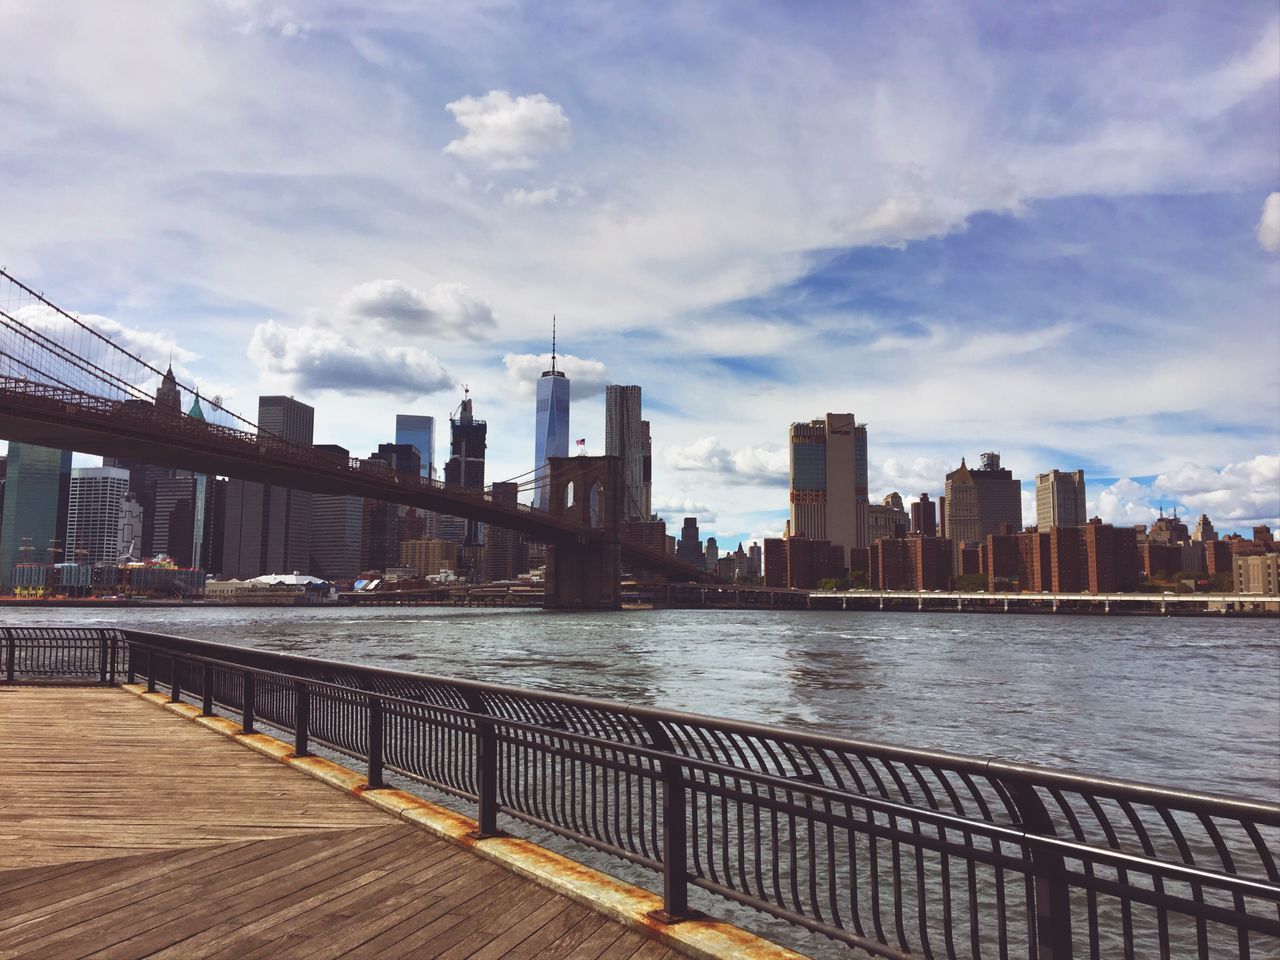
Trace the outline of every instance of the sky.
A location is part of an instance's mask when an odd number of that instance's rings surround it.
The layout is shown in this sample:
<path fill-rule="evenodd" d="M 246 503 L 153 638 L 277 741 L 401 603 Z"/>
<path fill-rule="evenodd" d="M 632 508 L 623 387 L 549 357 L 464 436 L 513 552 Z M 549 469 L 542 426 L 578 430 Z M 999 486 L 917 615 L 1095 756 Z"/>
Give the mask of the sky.
<path fill-rule="evenodd" d="M 47 0 L 0 0 L 1 264 L 65 308 L 94 317 L 251 419 L 260 393 L 288 393 L 316 407 L 316 439 L 364 454 L 393 439 L 396 412 L 437 417 L 437 463 L 464 383 L 489 426 L 488 479 L 502 481 L 534 466 L 534 380 L 547 363 L 553 313 L 572 390 L 571 435 L 604 452 L 603 385 L 640 383 L 654 442 L 654 502 L 675 533 L 687 513 L 725 546 L 780 533 L 787 513 L 787 425 L 836 411 L 868 423 L 871 495 L 941 493 L 946 472 L 993 449 L 1024 483 L 1024 523 L 1035 522 L 1030 488 L 1037 472 L 1085 468 L 1090 512 L 1114 523 L 1150 522 L 1160 508 L 1210 516 L 1220 531 L 1280 524 L 1280 16 L 1273 1 L 1213 4 L 813 2 L 583 3 L 215 0 L 89 4 Z"/>

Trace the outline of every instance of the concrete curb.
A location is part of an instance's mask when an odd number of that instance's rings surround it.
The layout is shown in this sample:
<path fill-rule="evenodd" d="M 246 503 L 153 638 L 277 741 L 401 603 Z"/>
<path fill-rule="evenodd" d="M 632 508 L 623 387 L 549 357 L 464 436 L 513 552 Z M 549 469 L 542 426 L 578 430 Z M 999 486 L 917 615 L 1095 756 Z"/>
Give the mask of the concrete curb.
<path fill-rule="evenodd" d="M 381 810 L 458 845 L 637 931 L 641 931 L 670 947 L 699 960 L 808 960 L 804 956 L 725 922 L 708 918 L 688 920 L 674 924 L 662 924 L 648 915 L 662 908 L 662 897 L 585 866 L 527 840 L 503 837 L 476 840 L 471 834 L 477 827 L 476 821 L 400 790 L 369 788 L 362 774 L 321 757 L 295 757 L 292 746 L 264 734 L 243 734 L 239 725 L 225 718 L 201 716 L 199 707 L 170 702 L 166 693 L 148 693 L 143 685 L 123 685 L 122 689 L 177 714 L 338 789 L 362 799 Z"/>

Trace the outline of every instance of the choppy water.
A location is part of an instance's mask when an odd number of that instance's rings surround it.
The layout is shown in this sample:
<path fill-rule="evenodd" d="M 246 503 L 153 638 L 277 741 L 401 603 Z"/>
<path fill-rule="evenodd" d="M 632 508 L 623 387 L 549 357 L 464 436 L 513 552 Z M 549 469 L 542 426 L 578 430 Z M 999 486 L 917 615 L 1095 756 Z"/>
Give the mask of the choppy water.
<path fill-rule="evenodd" d="M 551 614 L 540 611 L 413 608 L 196 608 L 46 611 L 34 608 L 5 610 L 6 623 L 91 621 L 401 669 L 517 684 L 763 722 L 805 727 L 857 738 L 1020 760 L 1190 788 L 1280 800 L 1280 623 L 1202 618 L 1090 617 L 922 613 L 727 611 L 642 611 L 604 614 Z"/>

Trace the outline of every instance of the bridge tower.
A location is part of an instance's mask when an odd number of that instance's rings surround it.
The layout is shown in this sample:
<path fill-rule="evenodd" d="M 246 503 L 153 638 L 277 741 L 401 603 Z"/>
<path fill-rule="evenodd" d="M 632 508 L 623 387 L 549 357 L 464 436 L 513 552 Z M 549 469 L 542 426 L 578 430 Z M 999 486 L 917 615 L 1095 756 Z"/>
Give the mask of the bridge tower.
<path fill-rule="evenodd" d="M 620 540 L 624 489 L 622 457 L 616 456 L 549 457 L 547 508 L 550 515 L 575 521 L 599 532 L 596 537 L 580 537 L 577 543 L 559 543 L 548 546 L 544 586 L 544 608 L 562 610 L 608 610 L 621 608 L 621 549 Z"/>

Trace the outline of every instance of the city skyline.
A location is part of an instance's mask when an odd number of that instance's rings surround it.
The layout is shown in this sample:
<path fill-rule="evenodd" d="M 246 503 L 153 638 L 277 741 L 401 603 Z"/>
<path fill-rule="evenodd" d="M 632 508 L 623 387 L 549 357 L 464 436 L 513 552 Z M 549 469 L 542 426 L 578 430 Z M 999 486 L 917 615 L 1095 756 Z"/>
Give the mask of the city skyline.
<path fill-rule="evenodd" d="M 574 382 L 574 434 L 603 449 L 605 383 L 642 384 L 652 425 L 655 510 L 674 525 L 687 513 L 725 545 L 780 532 L 786 514 L 787 424 L 819 410 L 855 410 L 871 427 L 869 497 L 936 495 L 962 456 L 995 449 L 1023 484 L 1023 518 L 1034 516 L 1034 476 L 1053 469 L 1087 471 L 1088 513 L 1116 523 L 1150 522 L 1162 502 L 1228 530 L 1280 524 L 1280 337 L 1272 316 L 1280 288 L 1280 171 L 1276 170 L 1280 23 L 1271 4 L 1238 4 L 1230 21 L 1191 5 L 1137 13 L 1081 4 L 1063 12 L 899 6 L 783 16 L 767 5 L 708 6 L 639 22 L 623 7 L 525 17 L 518 6 L 433 15 L 309 5 L 304 17 L 265 4 L 173 5 L 145 30 L 128 30 L 130 14 L 21 3 L 0 29 L 14 55 L 0 73 L 20 95 L 0 108 L 15 130 L 39 115 L 44 136 L 12 145 L 7 161 L 25 185 L 12 204 L 6 266 L 146 354 L 245 412 L 260 394 L 294 395 L 317 409 L 317 439 L 364 453 L 388 439 L 387 407 L 444 418 L 469 383 L 494 436 L 488 476 L 503 479 L 529 470 L 528 415 L 545 355 L 545 318 L 556 312 L 574 347 L 558 364 Z M 30 38 L 56 25 L 77 66 L 43 62 Z M 113 80 L 109 97 L 83 80 L 121 58 L 125 37 L 138 74 Z M 539 47 L 570 55 L 535 63 L 513 53 Z M 660 83 L 634 83 L 640 65 Z"/>

